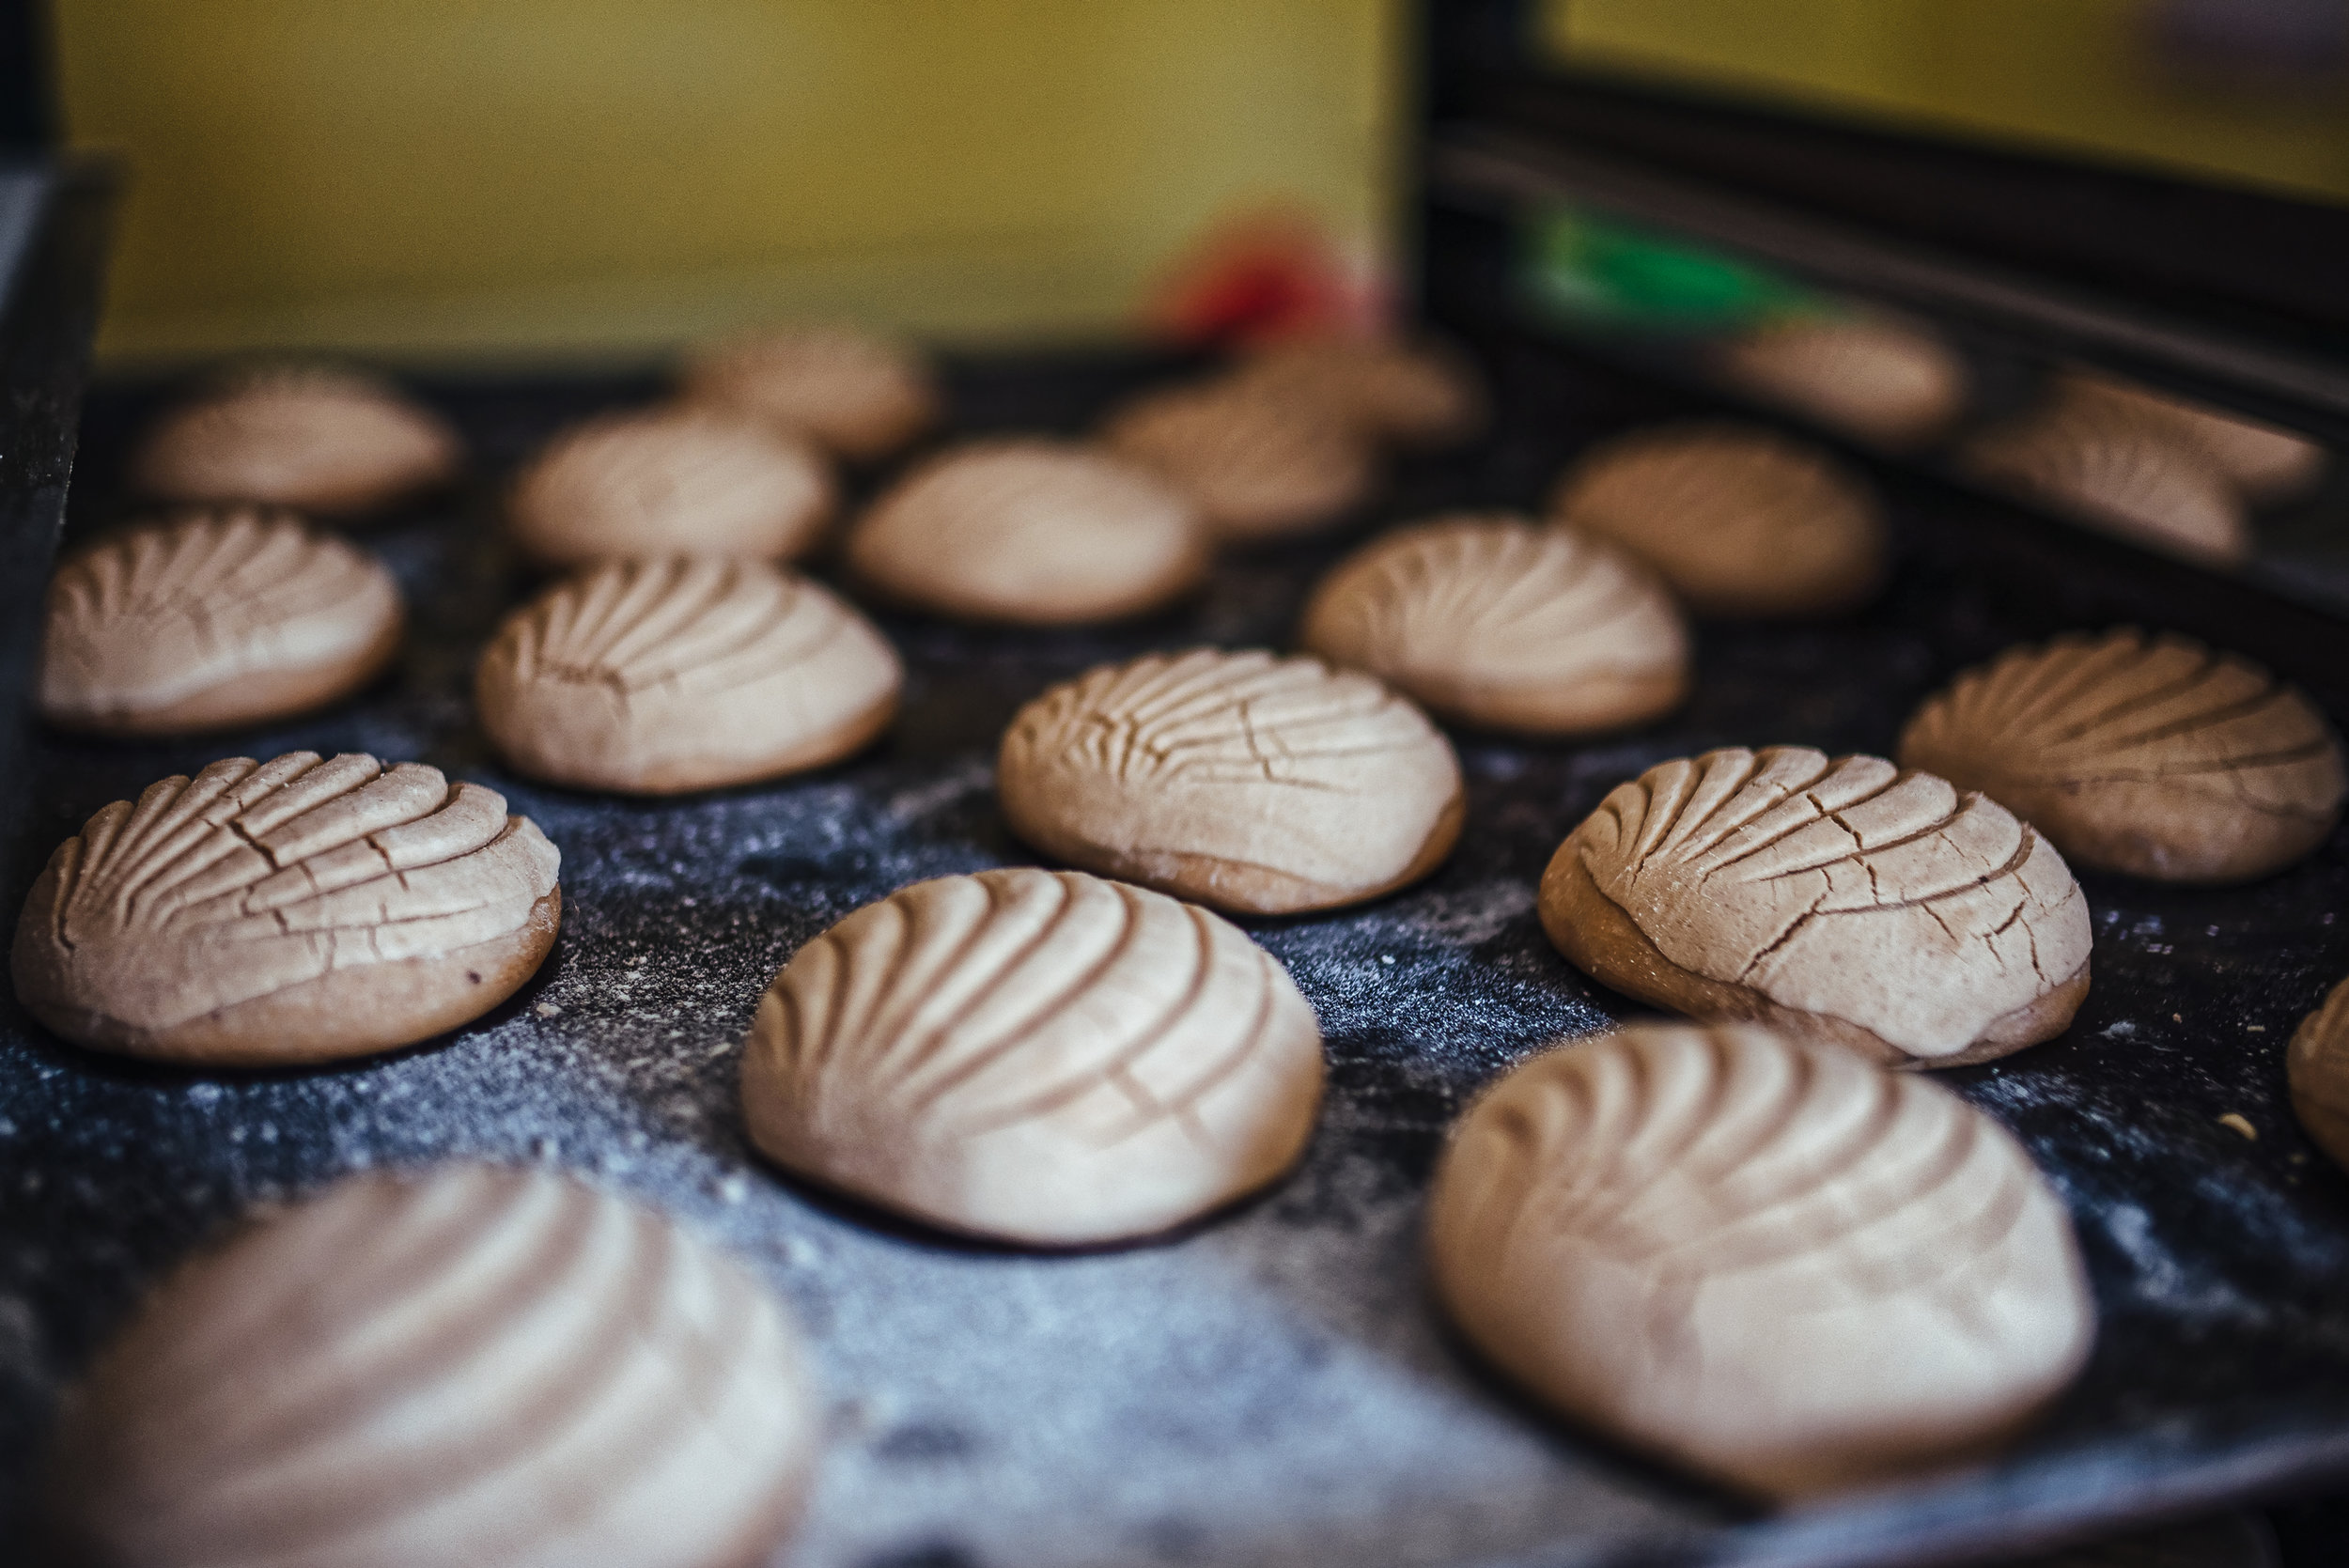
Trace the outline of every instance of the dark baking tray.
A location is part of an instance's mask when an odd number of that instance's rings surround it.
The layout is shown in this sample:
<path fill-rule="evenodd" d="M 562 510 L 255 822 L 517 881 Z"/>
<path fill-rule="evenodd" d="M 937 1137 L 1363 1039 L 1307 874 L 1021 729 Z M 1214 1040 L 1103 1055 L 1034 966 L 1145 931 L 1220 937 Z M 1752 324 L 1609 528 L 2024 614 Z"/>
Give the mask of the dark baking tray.
<path fill-rule="evenodd" d="M 566 926 L 544 972 L 493 1016 L 432 1045 L 333 1071 L 214 1077 L 152 1070 L 62 1047 L 0 999 L 0 1443 L 17 1512 L 53 1398 L 151 1279 L 238 1214 L 353 1170 L 462 1156 L 553 1162 L 657 1203 L 736 1250 L 789 1298 L 816 1346 L 834 1406 L 823 1484 L 791 1563 L 855 1568 L 1082 1564 L 1908 1563 L 1956 1560 L 2349 1477 L 2349 1182 L 2312 1151 L 2286 1107 L 2281 1051 L 2295 1023 L 2349 967 L 2349 839 L 2253 888 L 2192 892 L 2084 877 L 2095 913 L 2094 988 L 2067 1037 L 1948 1081 L 2017 1130 L 2072 1203 L 2094 1276 L 2103 1326 L 2094 1363 L 2049 1421 L 1987 1471 L 1773 1517 L 1642 1463 L 1517 1403 L 1468 1361 L 1430 1311 L 1418 1258 L 1419 1199 L 1444 1129 L 1475 1089 L 1526 1051 L 1633 1012 L 1554 955 L 1532 916 L 1532 883 L 1559 838 L 1618 781 L 1664 757 L 1733 741 L 1882 751 L 1913 704 L 1953 671 L 2019 638 L 2127 620 L 2195 630 L 2279 662 L 2349 718 L 2349 629 L 2310 613 L 1933 485 L 1886 473 L 1904 563 L 1878 606 L 1830 625 L 1701 628 L 1696 697 L 1666 725 L 1582 746 L 1459 738 L 1470 800 L 1461 847 L 1429 881 L 1360 909 L 1252 925 L 1319 1011 L 1333 1068 L 1326 1113 L 1303 1167 L 1268 1196 L 1160 1246 L 1046 1258 L 944 1243 L 809 1194 L 750 1157 L 734 1107 L 737 1046 L 766 980 L 795 947 L 851 909 L 915 878 L 1022 860 L 990 797 L 992 747 L 1014 708 L 1054 678 L 1153 646 L 1282 643 L 1312 579 L 1364 531 L 1445 506 L 1532 504 L 1561 463 L 1597 434 L 1695 407 L 1683 396 L 1521 342 L 1480 345 L 1502 390 L 1500 431 L 1471 453 L 1401 466 L 1377 506 L 1332 540 L 1229 558 L 1196 605 L 1112 631 L 1016 635 L 885 617 L 911 672 L 904 718 L 872 753 L 803 780 L 647 805 L 564 792 L 509 777 L 485 749 L 466 699 L 474 649 L 530 585 L 495 534 L 496 486 L 521 455 L 573 417 L 657 392 L 651 381 L 478 382 L 428 389 L 473 441 L 479 475 L 463 495 L 366 534 L 412 595 L 414 625 L 396 675 L 356 702 L 306 722 L 183 745 L 106 745 L 31 734 L 11 908 L 40 857 L 101 804 L 221 754 L 363 748 L 492 784 L 563 849 Z M 961 363 L 950 374 L 958 429 L 1081 428 L 1116 395 L 1180 365 L 1101 356 Z M 162 389 L 114 386 L 89 404 L 72 531 L 112 521 L 123 452 Z"/>

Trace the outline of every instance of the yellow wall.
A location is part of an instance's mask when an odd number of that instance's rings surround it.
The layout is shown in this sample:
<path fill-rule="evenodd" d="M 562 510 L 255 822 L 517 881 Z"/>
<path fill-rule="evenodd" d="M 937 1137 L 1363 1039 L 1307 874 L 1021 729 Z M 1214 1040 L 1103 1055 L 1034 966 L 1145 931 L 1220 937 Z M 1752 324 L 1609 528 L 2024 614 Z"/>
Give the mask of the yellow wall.
<path fill-rule="evenodd" d="M 1123 324 L 1170 257 L 1217 215 L 1279 200 L 1302 203 L 1350 245 L 1367 248 L 1387 222 L 1393 0 L 54 0 L 62 95 L 72 139 L 123 149 L 134 172 L 101 351 L 117 363 L 271 345 L 333 345 L 421 359 L 558 353 L 625 357 L 747 318 L 809 311 L 854 315 L 947 335 L 1098 334 Z"/>
<path fill-rule="evenodd" d="M 2264 88 L 2253 84 L 2186 80 L 2146 44 L 2148 0 L 1549 0 L 1544 24 L 1550 42 L 1569 58 L 1643 73 L 1737 85 L 1772 96 L 2080 152 L 2320 197 L 2349 198 L 2349 81 Z"/>

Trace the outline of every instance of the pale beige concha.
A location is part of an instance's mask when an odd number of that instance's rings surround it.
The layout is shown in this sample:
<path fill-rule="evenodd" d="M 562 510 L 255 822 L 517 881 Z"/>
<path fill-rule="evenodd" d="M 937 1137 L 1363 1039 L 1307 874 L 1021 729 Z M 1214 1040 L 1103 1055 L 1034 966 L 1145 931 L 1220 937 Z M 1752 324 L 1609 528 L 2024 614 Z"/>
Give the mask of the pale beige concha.
<path fill-rule="evenodd" d="M 277 365 L 257 368 L 229 379 L 164 415 L 148 435 L 132 464 L 132 485 L 146 494 L 171 501 L 274 505 L 322 515 L 369 511 L 455 480 L 461 465 L 462 450 L 455 432 L 439 417 L 376 378 L 328 366 Z"/>
<path fill-rule="evenodd" d="M 2340 742 L 2314 704 L 2255 663 L 2182 637 L 2124 629 L 2100 636 L 2066 635 L 2048 644 L 2010 649 L 1990 664 L 1965 673 L 1910 719 L 1898 746 L 1899 761 L 1990 796 L 2031 823 L 2073 863 L 2170 881 L 2225 883 L 2267 875 L 2314 851 L 2338 825 L 2348 786 Z"/>
<path fill-rule="evenodd" d="M 1118 410 L 1102 429 L 1111 449 L 1158 473 L 1196 501 L 1218 536 L 1231 541 L 1260 541 L 1310 533 L 1332 524 L 1367 499 L 1376 480 L 1377 457 L 1372 440 L 1344 418 L 1306 402 L 1275 396 L 1237 379 L 1148 393 Z"/>
<path fill-rule="evenodd" d="M 2329 463 L 2325 445 L 2282 428 L 2164 395 L 2137 384 L 2086 371 L 2073 371 L 2058 379 L 2058 396 L 2066 402 L 2100 406 L 2176 431 L 2202 450 L 2247 498 L 2261 505 L 2290 500 L 2316 485 Z"/>
<path fill-rule="evenodd" d="M 1807 747 L 1774 747 L 1756 752 L 1732 748 L 1663 763 L 1619 787 L 1563 841 L 1542 878 L 1537 909 L 1553 944 L 1596 980 L 1628 995 L 1701 1018 L 1762 1022 L 1797 1035 L 1844 1046 L 1890 1065 L 1940 1067 L 1987 1061 L 2061 1032 L 2088 990 L 2092 931 L 2087 901 L 2049 842 L 1994 800 L 1872 755 L 1831 759 Z"/>
<path fill-rule="evenodd" d="M 48 588 L 37 693 L 39 712 L 54 724 L 121 736 L 176 734 L 250 724 L 294 715 L 333 702 L 369 683 L 397 652 L 404 617 L 397 583 L 374 558 L 282 511 L 239 507 L 191 515 L 126 532 L 79 551 L 60 564 Z"/>
<path fill-rule="evenodd" d="M 1077 873 L 1018 867 L 922 881 L 853 913 L 793 955 L 763 997 L 742 1059 L 741 1096 L 752 1141 L 780 1165 L 817 1182 L 950 1231 L 1023 1244 L 1059 1247 L 1105 1243 L 1164 1232 L 1270 1183 L 1296 1161 L 1313 1127 L 1324 1074 L 1317 1020 L 1279 963 L 1235 927 L 1209 912 L 1149 891 Z"/>
<path fill-rule="evenodd" d="M 1688 691 L 1689 651 L 1687 631 L 1675 604 L 1648 569 L 1612 545 L 1563 528 L 1542 528 L 1516 516 L 1462 514 L 1387 534 L 1340 563 L 1315 589 L 1302 616 L 1299 643 L 1331 662 L 1374 674 L 1439 716 L 1473 725 L 1536 735 L 1568 736 L 1641 723 L 1676 706 Z"/>
<path fill-rule="evenodd" d="M 1464 808 L 1461 773 L 1451 745 L 1416 707 L 1370 676 L 1333 669 L 1317 659 L 1200 649 L 1098 667 L 1050 690 L 1017 713 L 998 752 L 997 794 L 1012 831 L 1042 852 L 1072 864 L 1238 913 L 1285 914 L 1361 902 L 1431 872 L 1457 840 Z"/>
<path fill-rule="evenodd" d="M 680 406 L 602 415 L 560 435 L 524 469 L 514 487 L 508 508 L 511 531 L 525 553 L 546 566 L 570 566 L 602 559 L 695 554 L 791 560 L 815 549 L 836 501 L 833 480 L 823 456 L 803 441 L 729 411 Z"/>
<path fill-rule="evenodd" d="M 1616 541 L 1655 567 L 1682 599 L 1700 613 L 1749 616 L 1823 614 L 1854 608 L 1875 595 L 1888 571 L 1889 543 L 1879 504 L 1870 487 L 1818 450 L 1762 427 L 1725 422 L 1701 422 L 1645 428 L 1602 444 L 1575 464 L 1562 478 L 1549 506 L 1553 520 Z"/>
<path fill-rule="evenodd" d="M 1718 350 L 1713 364 L 1725 382 L 1755 398 L 1875 446 L 1900 452 L 1928 444 L 1946 431 L 1965 412 L 1969 380 L 1963 358 L 1938 336 L 1921 327 L 1874 315 L 1843 318 L 1804 318 L 1774 323 L 1733 338 Z"/>
<path fill-rule="evenodd" d="M 1973 437 L 1959 454 L 1959 465 L 1975 479 L 2105 533 L 2188 560 L 2216 565 L 2238 563 L 2250 553 L 2252 539 L 2248 516 L 2232 482 L 2205 449 L 2181 431 L 2105 406 L 2074 402 L 2058 404 Z"/>
<path fill-rule="evenodd" d="M 2022 1148 L 1996 1122 L 1935 1084 L 1752 1026 L 1639 1026 L 1541 1054 L 1513 1069 L 1466 1112 L 1440 1160 L 1429 1201 L 1427 1242 L 1439 1297 L 1480 1352 L 1549 1405 L 1631 1445 L 1753 1494 L 1789 1499 L 1893 1481 L 1982 1458 L 2039 1415 L 2083 1368 L 2095 1334 L 2095 1310 L 2068 1214 Z"/>
<path fill-rule="evenodd" d="M 686 399 L 731 408 L 800 434 L 844 458 L 865 462 L 897 450 L 937 422 L 941 399 L 933 374 L 920 354 L 905 344 L 843 325 L 813 324 L 754 332 L 713 345 L 689 358 L 680 380 Z"/>
<path fill-rule="evenodd" d="M 450 1030 L 495 1007 L 528 979 L 552 947 L 559 923 L 558 852 L 529 818 L 508 815 L 501 795 L 418 764 L 385 765 L 364 753 L 288 753 L 265 764 L 233 757 L 149 786 L 137 800 L 108 804 L 54 853 L 27 897 L 11 951 L 16 997 L 39 1021 L 65 1038 L 107 1051 L 197 1065 L 260 1066 L 322 1062 L 409 1045 Z"/>
<path fill-rule="evenodd" d="M 725 786 L 819 767 L 860 751 L 885 728 L 894 713 L 903 668 L 894 649 L 864 618 L 818 583 L 762 562 L 702 557 L 603 564 L 550 589 L 504 622 L 475 669 L 475 701 L 483 728 L 506 761 L 524 774 L 576 787 L 657 795 Z"/>
<path fill-rule="evenodd" d="M 730 1259 L 658 1214 L 552 1172 L 455 1162 L 414 1173 L 363 1173 L 246 1228 L 167 1277 L 65 1402 L 43 1496 L 60 1532 L 89 1560 L 165 1568 L 744 1568 L 766 1561 L 796 1521 L 817 1461 L 822 1410 L 792 1324 L 770 1292 Z"/>
<path fill-rule="evenodd" d="M 927 459 L 892 487 L 852 525 L 846 546 L 849 567 L 880 595 L 906 605 L 952 617 L 1033 626 L 1081 624 L 1123 618 L 1164 607 L 1202 585 L 1211 563 L 1211 545 L 1196 505 L 1150 472 L 1098 447 L 1038 438 L 972 442 Z"/>
<path fill-rule="evenodd" d="M 2343 982 L 2330 992 L 2322 1005 L 2306 1017 L 2292 1038 L 2287 1054 L 2289 1089 L 2295 1113 L 2307 1133 L 2335 1162 L 2349 1171 L 2349 982 Z"/>
<path fill-rule="evenodd" d="M 1489 419 L 1489 405 L 1480 376 L 1466 359 L 1443 344 L 1390 337 L 1322 335 L 1283 341 L 1252 352 L 1235 370 L 1236 380 L 1251 390 L 1325 411 L 1374 439 L 1415 448 L 1439 448 L 1461 444 L 1481 433 Z"/>

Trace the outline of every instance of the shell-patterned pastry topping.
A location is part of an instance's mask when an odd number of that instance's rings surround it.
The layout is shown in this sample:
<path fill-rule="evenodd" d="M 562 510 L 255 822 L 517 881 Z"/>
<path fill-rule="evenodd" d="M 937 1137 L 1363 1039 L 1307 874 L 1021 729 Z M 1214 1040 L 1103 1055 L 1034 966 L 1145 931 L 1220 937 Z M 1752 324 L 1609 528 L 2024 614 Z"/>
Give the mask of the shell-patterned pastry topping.
<path fill-rule="evenodd" d="M 1703 1017 L 1761 1017 L 1799 1032 L 1843 1041 L 1894 1063 L 1946 1065 L 1995 1056 L 2060 1032 L 2085 993 L 2092 936 L 2088 907 L 2065 862 L 2045 838 L 1994 800 L 1872 755 L 1831 759 L 1810 748 L 1728 749 L 1663 763 L 1617 788 L 1562 845 L 1542 881 L 1541 918 L 1561 951 L 1608 986 Z"/>
<path fill-rule="evenodd" d="M 680 407 L 601 415 L 559 437 L 526 468 L 516 484 L 508 511 L 514 535 L 527 554 L 552 566 L 688 553 L 773 559 L 796 558 L 814 549 L 834 505 L 834 484 L 824 458 L 802 440 L 727 410 Z"/>
<path fill-rule="evenodd" d="M 1245 542 L 1281 537 L 1318 530 L 1366 500 L 1376 477 L 1377 453 L 1369 439 L 1346 420 L 1312 405 L 1268 395 L 1243 381 L 1237 380 L 1154 392 L 1128 404 L 1104 427 L 1103 438 L 1113 450 L 1159 473 L 1197 501 L 1218 536 Z"/>
<path fill-rule="evenodd" d="M 2250 552 L 2251 536 L 2242 503 L 2212 456 L 2181 431 L 2099 406 L 2064 405 L 1986 432 L 1968 443 L 1958 460 L 1974 478 L 2100 531 L 2188 560 L 2223 565 L 2240 561 Z"/>
<path fill-rule="evenodd" d="M 1358 902 L 1418 878 L 1448 854 L 1461 825 L 1462 777 L 1451 746 L 1417 708 L 1375 679 L 1310 659 L 1203 649 L 1105 665 L 1048 691 L 1018 712 L 999 749 L 998 795 L 1012 831 L 1041 851 L 1071 863 L 1237 912 L 1286 913 Z"/>
<path fill-rule="evenodd" d="M 2314 704 L 2253 662 L 2179 636 L 2123 629 L 2098 636 L 2077 634 L 2007 651 L 1988 666 L 1968 671 L 1918 711 L 1900 738 L 1899 760 L 1989 795 L 2034 825 L 2074 862 L 2168 880 L 2223 881 L 2263 876 L 2313 851 L 2339 823 L 2348 783 L 2340 742 Z"/>
<path fill-rule="evenodd" d="M 301 711 L 354 691 L 380 672 L 397 650 L 404 613 L 396 582 L 375 559 L 338 539 L 314 532 L 289 513 L 240 506 L 140 527 L 96 544 L 61 562 L 48 590 L 38 695 L 39 711 L 54 722 L 112 734 L 168 733 L 256 722 Z"/>
<path fill-rule="evenodd" d="M 2305 1130 L 2335 1162 L 2349 1171 L 2349 981 L 2334 987 L 2320 1007 L 2307 1016 L 2294 1034 L 2287 1054 L 2290 1094 L 2295 1112 Z"/>
<path fill-rule="evenodd" d="M 2154 392 L 2143 386 L 2088 372 L 2074 371 L 2060 379 L 2058 397 L 2069 403 L 2099 406 L 2173 430 L 2201 448 L 2247 498 L 2258 504 L 2287 500 L 2308 489 L 2321 478 L 2329 459 L 2326 446 L 2288 430 Z"/>
<path fill-rule="evenodd" d="M 1643 722 L 1673 706 L 1687 691 L 1689 651 L 1687 632 L 1675 605 L 1650 571 L 1611 544 L 1562 528 L 1544 529 L 1512 515 L 1458 515 L 1385 535 L 1341 563 L 1315 589 L 1298 635 L 1301 645 L 1337 664 L 1367 670 L 1444 718 L 1532 734 L 1569 735 Z"/>
<path fill-rule="evenodd" d="M 727 1568 L 766 1560 L 796 1519 L 817 1454 L 820 1410 L 792 1324 L 769 1292 L 728 1258 L 656 1214 L 554 1173 L 461 1163 L 412 1174 L 366 1173 L 255 1224 L 166 1279 L 68 1401 L 52 1456 L 48 1503 L 67 1537 L 94 1560 L 194 1568 Z"/>
<path fill-rule="evenodd" d="M 1874 595 L 1886 571 L 1889 547 L 1879 505 L 1866 485 L 1818 450 L 1759 427 L 1702 422 L 1639 430 L 1598 446 L 1565 473 L 1550 503 L 1552 520 L 1618 542 L 1655 567 L 1683 599 L 1698 612 L 1747 616 L 1823 613 L 1851 608 Z"/>
<path fill-rule="evenodd" d="M 1804 319 L 1771 324 L 1734 339 L 1721 349 L 1714 363 L 1724 380 L 1759 400 L 1807 417 L 1827 427 L 1884 448 L 1903 450 L 1928 443 L 1953 424 L 1966 408 L 1968 381 L 1965 362 L 1948 344 L 1924 329 L 1878 316 Z"/>
<path fill-rule="evenodd" d="M 1249 390 L 1325 411 L 1373 438 L 1422 449 L 1455 445 L 1476 437 L 1489 418 L 1488 402 L 1478 375 L 1462 357 L 1438 345 L 1375 337 L 1318 336 L 1280 342 L 1254 352 L 1237 368 L 1236 376 Z"/>
<path fill-rule="evenodd" d="M 257 367 L 225 381 L 165 415 L 150 432 L 132 463 L 132 484 L 147 494 L 172 501 L 275 505 L 320 514 L 368 510 L 455 478 L 463 456 L 456 434 L 436 415 L 373 377 L 325 365 L 287 365 Z"/>
<path fill-rule="evenodd" d="M 816 324 L 756 332 L 718 344 L 690 359 L 680 380 L 687 399 L 730 407 L 804 436 L 827 450 L 858 461 L 879 458 L 910 442 L 936 420 L 941 398 L 930 369 L 919 355 L 906 345 L 847 326 Z"/>
<path fill-rule="evenodd" d="M 855 523 L 847 541 L 847 557 L 856 572 L 883 595 L 917 608 L 961 618 L 1041 626 L 1099 622 L 1156 610 L 1199 586 L 1209 568 L 1212 548 L 1197 505 L 1153 473 L 1098 447 L 1035 438 L 967 442 L 923 462 L 882 495 Z"/>
<path fill-rule="evenodd" d="M 1551 1405 L 1637 1446 L 1756 1494 L 1788 1498 L 1886 1481 L 1981 1453 L 2043 1408 L 2081 1369 L 2093 1341 L 2095 1313 L 2067 1213 L 2020 1147 L 1990 1118 L 1930 1082 L 1749 1026 L 1644 1026 L 1551 1050 L 1515 1068 L 1464 1115 L 1440 1163 L 1429 1202 L 1428 1236 L 1437 1288 L 1449 1311 L 1482 1352 Z"/>
<path fill-rule="evenodd" d="M 1312 1127 L 1324 1073 L 1315 1014 L 1273 958 L 1218 916 L 1155 893 L 1080 874 L 1018 867 L 919 882 L 852 914 L 795 955 L 763 998 L 745 1050 L 741 1093 L 753 1141 L 782 1166 L 874 1203 L 955 1231 L 1034 1245 L 1094 1244 L 1163 1231 L 1268 1183 L 1296 1159 Z"/>
<path fill-rule="evenodd" d="M 233 757 L 149 786 L 137 800 L 108 804 L 54 852 L 28 896 L 13 944 L 12 968 L 19 1001 L 53 1030 L 80 1042 L 135 1054 L 233 1063 L 315 1061 L 425 1039 L 494 1006 L 532 973 L 553 939 L 559 853 L 530 819 L 508 815 L 503 797 L 472 783 L 450 784 L 437 768 L 348 753 L 327 760 L 305 751 L 261 762 Z"/>
<path fill-rule="evenodd" d="M 576 786 L 653 794 L 717 787 L 820 766 L 863 748 L 893 715 L 903 669 L 893 648 L 864 618 L 818 583 L 762 562 L 701 557 L 604 564 L 555 586 L 507 618 L 483 656 L 475 676 L 476 705 L 484 729 L 509 762 L 527 774 Z"/>

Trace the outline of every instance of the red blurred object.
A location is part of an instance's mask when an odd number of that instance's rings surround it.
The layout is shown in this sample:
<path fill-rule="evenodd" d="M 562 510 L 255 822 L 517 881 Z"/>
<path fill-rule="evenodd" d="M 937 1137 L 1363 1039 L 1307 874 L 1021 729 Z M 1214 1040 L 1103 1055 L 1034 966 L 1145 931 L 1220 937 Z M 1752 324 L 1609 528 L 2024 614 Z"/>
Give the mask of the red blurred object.
<path fill-rule="evenodd" d="M 1260 210 L 1216 222 L 1178 258 L 1144 309 L 1145 326 L 1159 340 L 1190 347 L 1236 347 L 1301 336 L 1375 333 L 1384 318 L 1384 292 L 1364 262 L 1349 255 L 1309 212 L 1285 207 Z"/>

